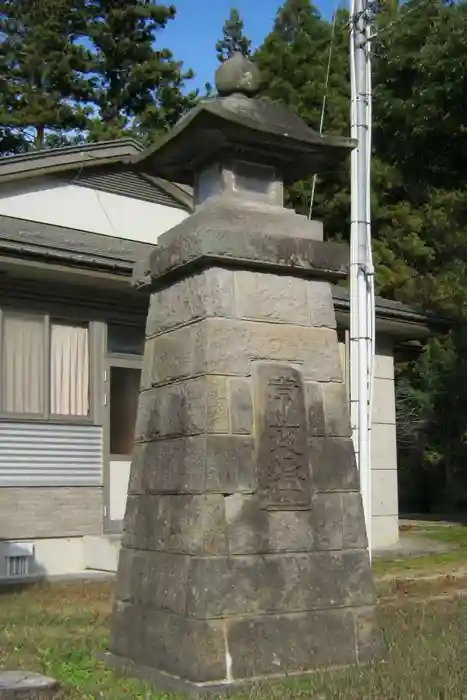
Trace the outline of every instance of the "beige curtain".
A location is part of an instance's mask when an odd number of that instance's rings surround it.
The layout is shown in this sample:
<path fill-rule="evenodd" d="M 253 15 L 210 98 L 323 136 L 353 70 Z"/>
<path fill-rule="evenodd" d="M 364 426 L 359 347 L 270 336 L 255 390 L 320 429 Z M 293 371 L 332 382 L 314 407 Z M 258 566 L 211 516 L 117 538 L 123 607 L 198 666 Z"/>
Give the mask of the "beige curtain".
<path fill-rule="evenodd" d="M 50 329 L 50 397 L 51 415 L 58 415 L 87 416 L 89 412 L 89 337 L 88 328 L 62 323 L 52 322 Z"/>
<path fill-rule="evenodd" d="M 36 318 L 16 316 L 5 314 L 3 318 L 3 410 L 10 413 L 38 414 L 44 412 L 44 373 L 45 329 L 43 317 Z"/>

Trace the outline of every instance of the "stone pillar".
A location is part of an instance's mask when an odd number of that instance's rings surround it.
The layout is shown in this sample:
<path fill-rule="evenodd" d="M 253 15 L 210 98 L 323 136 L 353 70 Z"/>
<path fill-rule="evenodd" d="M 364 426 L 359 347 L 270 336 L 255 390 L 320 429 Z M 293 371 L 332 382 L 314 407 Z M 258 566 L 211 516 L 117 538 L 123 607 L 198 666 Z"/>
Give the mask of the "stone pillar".
<path fill-rule="evenodd" d="M 238 683 L 307 673 L 319 666 L 364 662 L 373 657 L 380 641 L 374 622 L 375 594 L 372 579 L 329 281 L 345 274 L 348 256 L 347 247 L 318 240 L 317 226 L 281 207 L 281 201 L 263 201 L 265 188 L 246 182 L 246 192 L 240 194 L 224 175 L 221 163 L 215 176 L 222 179 L 201 202 L 195 214 L 162 237 L 145 271 L 144 283 L 152 288 L 137 426 L 108 658 L 110 664 L 165 687 L 198 691 L 226 688 Z M 277 197 L 277 183 L 270 190 Z"/>

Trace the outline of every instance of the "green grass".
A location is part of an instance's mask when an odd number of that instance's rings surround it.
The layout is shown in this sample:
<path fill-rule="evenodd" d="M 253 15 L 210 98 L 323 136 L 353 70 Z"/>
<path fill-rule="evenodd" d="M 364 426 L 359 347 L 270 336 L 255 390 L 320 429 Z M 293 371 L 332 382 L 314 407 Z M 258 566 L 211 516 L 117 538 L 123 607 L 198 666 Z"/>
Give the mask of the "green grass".
<path fill-rule="evenodd" d="M 419 575 L 444 574 L 457 570 L 467 569 L 467 526 L 459 525 L 429 525 L 422 524 L 410 526 L 409 534 L 457 546 L 455 550 L 449 552 L 416 557 L 408 559 L 380 560 L 373 559 L 373 571 L 376 576 L 407 574 Z"/>
<path fill-rule="evenodd" d="M 411 531 L 415 534 L 449 544 L 456 545 L 467 553 L 467 526 L 461 525 L 447 525 L 441 524 L 439 525 L 422 525 L 413 527 Z"/>
<path fill-rule="evenodd" d="M 283 682 L 238 692 L 231 696 L 237 700 L 292 700 L 296 698 L 312 698 L 316 700 L 441 700 L 464 700 L 467 696 L 467 666 L 465 659 L 467 632 L 467 598 L 453 598 L 445 600 L 426 601 L 381 607 L 379 612 L 385 647 L 384 661 L 360 668 L 356 667 L 317 673 L 307 680 Z M 118 678 L 96 659 L 95 653 L 106 648 L 107 632 L 111 601 L 111 584 L 48 585 L 17 591 L 6 589 L 0 590 L 0 668 L 24 668 L 50 674 L 63 684 L 56 700 L 120 700 L 124 698 L 152 700 L 167 700 L 176 696 L 160 693 L 132 680 Z"/>

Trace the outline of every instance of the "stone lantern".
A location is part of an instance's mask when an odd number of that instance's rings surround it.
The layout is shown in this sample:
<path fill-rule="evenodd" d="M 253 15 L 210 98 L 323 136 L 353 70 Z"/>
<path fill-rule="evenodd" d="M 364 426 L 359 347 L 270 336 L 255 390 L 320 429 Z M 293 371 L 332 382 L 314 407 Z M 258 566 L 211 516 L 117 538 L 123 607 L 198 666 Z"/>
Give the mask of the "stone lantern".
<path fill-rule="evenodd" d="M 347 274 L 348 248 L 342 244 L 323 242 L 321 225 L 282 207 L 284 185 L 331 166 L 349 153 L 354 144 L 349 139 L 318 135 L 290 110 L 257 96 L 260 80 L 254 65 L 238 54 L 217 69 L 217 98 L 199 103 L 156 147 L 141 156 L 145 168 L 169 180 L 194 185 L 196 213 L 161 236 L 149 260 L 137 265 L 134 284 L 150 289 L 151 296 L 136 434 L 107 662 L 122 671 L 153 681 L 158 686 L 199 693 L 217 691 L 248 682 L 305 674 L 320 666 L 366 662 L 379 649 L 379 635 L 374 623 L 374 591 L 336 331 L 330 283 Z"/>

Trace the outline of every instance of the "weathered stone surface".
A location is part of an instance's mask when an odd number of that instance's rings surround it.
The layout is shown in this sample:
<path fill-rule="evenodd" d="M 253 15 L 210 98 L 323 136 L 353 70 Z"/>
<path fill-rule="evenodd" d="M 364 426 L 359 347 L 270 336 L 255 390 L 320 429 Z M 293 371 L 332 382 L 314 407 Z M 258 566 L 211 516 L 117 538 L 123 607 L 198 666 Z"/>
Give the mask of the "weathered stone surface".
<path fill-rule="evenodd" d="M 230 428 L 229 419 L 229 406 L 226 378 L 215 376 L 206 376 L 162 386 L 141 392 L 139 401 L 135 433 L 136 441 L 176 436 L 201 434 L 206 432 L 219 433 L 228 433 Z"/>
<path fill-rule="evenodd" d="M 323 384 L 316 382 L 306 382 L 305 387 L 305 400 L 307 415 L 307 420 L 308 434 L 311 436 L 325 436 L 325 417 L 324 413 Z"/>
<path fill-rule="evenodd" d="M 309 311 L 307 301 L 307 280 L 288 276 L 246 271 L 235 271 L 235 293 L 236 315 L 241 318 L 309 326 Z"/>
<path fill-rule="evenodd" d="M 291 511 L 271 511 L 260 508 L 256 496 L 236 493 L 225 498 L 225 509 L 228 549 L 230 554 L 257 554 L 279 552 L 289 552 L 312 551 L 314 547 L 313 512 L 305 510 Z"/>
<path fill-rule="evenodd" d="M 302 365 L 304 378 L 313 381 L 342 381 L 342 372 L 335 330 L 325 328 L 310 328 L 285 324 L 264 323 L 231 319 L 210 318 L 150 339 L 147 344 L 154 346 L 148 353 L 148 358 L 152 357 L 151 371 L 145 373 L 143 388 L 208 373 L 246 376 L 251 374 L 253 361 L 263 359 Z"/>
<path fill-rule="evenodd" d="M 206 387 L 206 395 L 205 399 L 206 405 L 206 431 L 210 433 L 229 433 L 230 429 L 229 412 L 229 405 L 227 385 L 227 381 L 226 377 L 212 376 L 205 377 Z"/>
<path fill-rule="evenodd" d="M 227 635 L 230 654 L 232 658 L 232 678 L 251 678 L 272 675 L 290 675 L 296 673 L 305 673 L 320 666 L 355 663 L 357 659 L 357 648 L 353 614 L 348 610 L 342 609 L 284 615 L 265 615 L 254 618 L 234 619 L 229 621 Z"/>
<path fill-rule="evenodd" d="M 239 492 L 250 493 L 257 489 L 257 472 L 255 456 L 255 447 L 253 438 L 239 435 L 221 435 L 217 436 L 211 435 L 207 441 L 206 470 L 206 491 L 212 491 L 227 494 Z"/>
<path fill-rule="evenodd" d="M 381 634 L 377 622 L 377 617 L 373 608 L 369 607 L 355 610 L 354 615 L 357 638 L 358 661 L 361 663 L 367 663 L 376 660 L 381 652 Z"/>
<path fill-rule="evenodd" d="M 201 435 L 196 436 L 135 444 L 130 477 L 129 494 L 191 494 L 206 492 L 223 493 L 251 493 L 257 489 L 257 479 L 254 441 L 252 437 L 237 435 Z"/>
<path fill-rule="evenodd" d="M 367 547 L 367 542 L 361 497 L 359 493 L 350 492 L 348 493 L 324 493 L 315 495 L 312 504 L 312 527 L 314 534 L 315 547 L 319 550 L 336 550 L 356 548 L 363 549 Z"/>
<path fill-rule="evenodd" d="M 278 556 L 274 554 L 259 556 L 246 556 L 203 558 L 193 558 L 189 579 L 187 603 L 187 615 L 200 619 L 249 614 L 264 614 L 270 612 L 295 612 L 333 607 L 372 605 L 375 594 L 366 550 L 350 550 L 345 552 L 327 552 L 297 553 Z"/>
<path fill-rule="evenodd" d="M 206 435 L 141 443 L 134 446 L 128 492 L 132 494 L 159 493 L 202 493 L 206 487 Z"/>
<path fill-rule="evenodd" d="M 182 183 L 195 182 L 195 213 L 161 237 L 137 285 L 153 290 L 144 363 L 136 446 L 126 511 L 110 652 L 148 677 L 148 670 L 203 691 L 227 688 L 235 682 L 310 671 L 318 665 L 355 662 L 372 648 L 371 611 L 375 596 L 364 532 L 355 461 L 341 389 L 342 369 L 329 282 L 344 277 L 348 267 L 348 247 L 319 240 L 322 232 L 295 213 L 281 209 L 283 185 L 323 163 L 345 154 L 352 144 L 346 139 L 331 139 L 310 130 L 302 120 L 270 102 L 235 94 L 202 102 L 147 156 L 160 176 Z M 212 143 L 206 143 L 205 128 L 213 134 Z"/>
<path fill-rule="evenodd" d="M 141 386 L 143 390 L 152 388 L 154 386 L 182 379 L 192 378 L 208 372 L 207 341 L 207 320 L 170 331 L 147 341 L 144 359 Z"/>
<path fill-rule="evenodd" d="M 253 431 L 253 411 L 251 391 L 251 386 L 248 380 L 234 378 L 230 378 L 229 383 L 230 407 L 230 412 L 231 432 L 234 434 L 251 434 Z"/>
<path fill-rule="evenodd" d="M 355 547 L 368 548 L 368 542 L 364 516 L 362 498 L 360 492 L 341 493 L 342 502 L 343 524 L 343 540 L 342 547 L 343 549 Z"/>
<path fill-rule="evenodd" d="M 208 622 L 186 618 L 166 611 L 155 610 L 147 606 L 117 602 L 113 617 L 109 646 L 112 653 L 150 667 L 156 666 L 159 670 L 197 682 L 213 680 L 222 680 L 226 678 L 226 658 L 224 628 L 223 622 L 212 621 Z"/>
<path fill-rule="evenodd" d="M 318 327 L 322 326 L 332 328 L 336 328 L 336 321 L 330 283 L 323 281 L 318 281 L 308 280 L 306 285 L 308 316 L 308 325 Z"/>
<path fill-rule="evenodd" d="M 358 475 L 353 446 L 351 438 L 311 437 L 308 442 L 308 446 L 313 487 L 318 491 L 357 491 L 359 487 Z"/>
<path fill-rule="evenodd" d="M 180 615 L 184 615 L 186 606 L 187 585 L 191 556 L 150 551 L 144 551 L 122 547 L 120 553 L 121 565 L 118 573 L 116 587 L 116 599 L 122 603 L 129 603 L 147 606 L 151 608 L 171 611 Z"/>
<path fill-rule="evenodd" d="M 217 69 L 215 75 L 215 84 L 218 94 L 222 96 L 230 95 L 238 93 L 250 96 L 254 96 L 259 92 L 261 85 L 261 75 L 258 67 L 241 53 L 239 52 L 233 54 L 229 59 L 221 64 Z"/>
<path fill-rule="evenodd" d="M 55 679 L 34 672 L 23 670 L 6 670 L 0 672 L 0 700 L 31 700 L 51 698 L 55 695 L 59 685 Z"/>
<path fill-rule="evenodd" d="M 214 267 L 180 280 L 168 287 L 163 288 L 151 295 L 146 330 L 147 338 L 151 336 L 202 318 L 213 316 L 234 316 L 234 310 L 233 271 Z"/>
<path fill-rule="evenodd" d="M 308 465 L 306 419 L 303 383 L 301 373 L 291 366 L 272 363 L 258 363 L 255 367 L 255 420 L 257 435 L 257 455 L 259 496 L 262 507 L 273 509 L 278 508 L 290 509 L 307 508 L 310 504 L 310 475 Z"/>
<path fill-rule="evenodd" d="M 123 547 L 147 550 L 171 552 L 182 554 L 208 554 L 217 555 L 226 553 L 224 505 L 223 495 L 207 494 L 203 495 L 128 495 L 122 540 Z"/>
<path fill-rule="evenodd" d="M 157 248 L 152 252 L 143 272 L 140 267 L 135 271 L 138 275 L 133 282 L 138 286 L 150 286 L 154 288 L 164 285 L 171 279 L 187 276 L 188 267 L 218 267 L 220 259 L 227 265 L 257 268 L 263 266 L 265 271 L 279 271 L 296 276 L 326 275 L 329 280 L 342 278 L 347 275 L 349 255 L 346 244 L 313 239 L 319 237 L 306 217 L 300 216 L 289 210 L 278 211 L 276 207 L 243 206 L 236 201 L 221 198 L 202 207 L 191 216 L 159 237 Z"/>
<path fill-rule="evenodd" d="M 348 405 L 347 391 L 344 383 L 328 383 L 323 386 L 323 393 L 326 431 L 326 435 L 340 437 L 351 437 L 350 419 Z"/>

